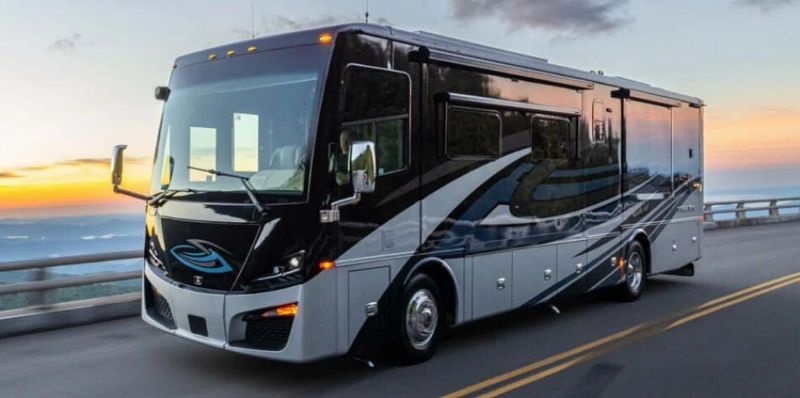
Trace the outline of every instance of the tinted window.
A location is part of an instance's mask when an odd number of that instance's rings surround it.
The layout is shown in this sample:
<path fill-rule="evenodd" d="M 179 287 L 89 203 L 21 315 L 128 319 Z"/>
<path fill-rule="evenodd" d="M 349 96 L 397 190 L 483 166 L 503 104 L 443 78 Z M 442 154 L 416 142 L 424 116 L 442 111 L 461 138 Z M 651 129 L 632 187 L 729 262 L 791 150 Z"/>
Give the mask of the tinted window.
<path fill-rule="evenodd" d="M 503 140 L 502 144 L 503 154 L 511 153 L 521 149 L 530 147 L 531 137 L 531 129 L 530 116 L 524 112 L 514 111 L 504 111 L 502 114 L 502 126 Z"/>
<path fill-rule="evenodd" d="M 189 170 L 189 166 L 245 175 L 254 189 L 266 195 L 303 194 L 305 187 L 306 154 L 316 129 L 316 114 L 320 83 L 318 77 L 326 63 L 328 52 L 315 47 L 299 47 L 255 53 L 244 57 L 234 57 L 222 62 L 211 62 L 176 68 L 170 83 L 171 93 L 165 104 L 151 188 L 153 192 L 166 188 L 179 189 L 187 188 L 217 192 L 244 192 L 241 182 L 233 178 L 217 178 L 201 171 Z"/>
<path fill-rule="evenodd" d="M 465 157 L 496 158 L 500 153 L 501 120 L 497 112 L 452 106 L 448 107 L 446 133 L 446 154 L 452 158 Z"/>
<path fill-rule="evenodd" d="M 673 152 L 674 156 L 674 164 L 673 168 L 674 178 L 674 182 L 676 189 L 680 186 L 700 176 L 700 166 L 701 162 L 699 150 L 700 146 L 700 110 L 695 108 L 683 107 L 673 109 L 673 120 L 674 136 L 673 140 L 674 148 Z"/>
<path fill-rule="evenodd" d="M 627 186 L 627 190 L 637 189 L 634 193 L 671 193 L 671 157 L 672 149 L 671 126 L 671 112 L 669 108 L 632 101 L 628 101 L 626 105 L 626 132 Z"/>
<path fill-rule="evenodd" d="M 602 101 L 594 101 L 589 138 L 581 140 L 580 158 L 582 167 L 583 190 L 585 197 L 585 206 L 591 206 L 605 202 L 607 206 L 599 207 L 592 207 L 591 216 L 587 221 L 591 223 L 600 223 L 608 219 L 618 204 L 614 201 L 606 201 L 617 196 L 620 191 L 619 141 L 619 132 L 614 129 L 612 121 L 613 109 L 607 110 Z"/>
<path fill-rule="evenodd" d="M 340 153 L 337 160 L 337 183 L 343 185 L 349 182 L 349 177 L 347 153 L 351 144 L 357 141 L 373 141 L 376 146 L 376 154 L 379 176 L 404 169 L 406 165 L 409 122 L 410 81 L 406 74 L 388 70 L 350 65 L 345 71 L 344 92 L 340 115 L 342 121 L 339 142 Z"/>
<path fill-rule="evenodd" d="M 532 151 L 534 160 L 553 159 L 571 159 L 575 158 L 576 139 L 572 124 L 569 119 L 563 118 L 538 116 L 533 119 L 533 128 Z"/>
<path fill-rule="evenodd" d="M 581 209 L 583 204 L 580 163 L 575 158 L 577 139 L 576 125 L 571 118 L 558 116 L 537 115 L 527 121 L 532 125 L 531 144 L 532 155 L 526 160 L 525 173 L 521 175 L 520 182 L 512 197 L 510 210 L 513 215 L 520 217 L 535 217 L 541 219 L 561 216 Z"/>

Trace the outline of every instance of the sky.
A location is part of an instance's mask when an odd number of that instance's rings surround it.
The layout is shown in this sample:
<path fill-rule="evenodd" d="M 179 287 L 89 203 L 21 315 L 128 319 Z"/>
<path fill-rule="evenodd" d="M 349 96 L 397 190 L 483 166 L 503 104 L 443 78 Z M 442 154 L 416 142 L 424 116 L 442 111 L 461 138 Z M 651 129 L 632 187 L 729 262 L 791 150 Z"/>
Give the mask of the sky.
<path fill-rule="evenodd" d="M 30 1 L 0 0 L 0 53 L 5 54 L 0 69 L 0 216 L 75 214 L 142 210 L 141 203 L 112 193 L 107 160 L 114 144 L 128 144 L 124 185 L 133 190 L 146 191 L 162 104 L 153 98 L 153 87 L 167 84 L 173 60 L 182 54 L 246 38 L 253 32 L 258 36 L 315 26 L 363 20 L 365 1 L 270 0 L 184 1 Z M 629 78 L 705 99 L 706 186 L 708 190 L 800 186 L 800 74 L 800 52 L 794 50 L 800 42 L 800 0 L 406 0 L 402 1 L 372 0 L 369 5 L 371 21 L 408 30 L 425 30 L 550 59 L 554 63 Z"/>

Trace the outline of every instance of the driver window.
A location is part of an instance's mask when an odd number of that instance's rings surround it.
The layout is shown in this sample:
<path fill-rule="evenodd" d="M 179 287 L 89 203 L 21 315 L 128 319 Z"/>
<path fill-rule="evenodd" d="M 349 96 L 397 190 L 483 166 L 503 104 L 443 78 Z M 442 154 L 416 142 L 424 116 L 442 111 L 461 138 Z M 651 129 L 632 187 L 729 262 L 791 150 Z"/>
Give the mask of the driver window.
<path fill-rule="evenodd" d="M 345 70 L 342 99 L 340 109 L 339 149 L 336 164 L 336 180 L 339 185 L 350 184 L 348 153 L 351 143 L 358 141 L 370 141 L 375 142 L 378 177 L 406 169 L 407 164 L 409 120 L 410 80 L 406 73 L 364 66 L 350 65 Z"/>

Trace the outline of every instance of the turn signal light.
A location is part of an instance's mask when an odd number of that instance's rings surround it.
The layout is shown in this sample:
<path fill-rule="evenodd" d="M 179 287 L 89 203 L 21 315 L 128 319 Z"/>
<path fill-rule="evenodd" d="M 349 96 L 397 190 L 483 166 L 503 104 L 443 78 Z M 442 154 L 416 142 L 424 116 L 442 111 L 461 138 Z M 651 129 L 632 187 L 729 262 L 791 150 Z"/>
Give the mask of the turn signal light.
<path fill-rule="evenodd" d="M 261 314 L 261 318 L 280 317 L 293 316 L 297 315 L 298 311 L 298 307 L 297 303 L 291 303 L 267 310 Z"/>
<path fill-rule="evenodd" d="M 327 44 L 331 43 L 332 39 L 332 35 L 329 33 L 324 33 L 319 36 L 319 42 L 322 44 Z"/>
<path fill-rule="evenodd" d="M 319 268 L 322 270 L 326 270 L 334 267 L 335 266 L 335 262 L 332 260 L 321 260 L 319 264 Z"/>

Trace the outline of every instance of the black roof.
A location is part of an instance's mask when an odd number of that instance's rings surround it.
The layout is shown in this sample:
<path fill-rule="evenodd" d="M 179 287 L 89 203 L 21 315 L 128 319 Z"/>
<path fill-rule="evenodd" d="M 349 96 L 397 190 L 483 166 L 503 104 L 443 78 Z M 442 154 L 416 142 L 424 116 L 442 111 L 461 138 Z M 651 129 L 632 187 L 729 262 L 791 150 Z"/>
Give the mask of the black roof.
<path fill-rule="evenodd" d="M 409 32 L 386 26 L 360 23 L 330 26 L 263 37 L 208 49 L 179 57 L 176 61 L 176 67 L 207 61 L 210 53 L 223 58 L 228 50 L 234 50 L 238 54 L 246 53 L 248 47 L 256 47 L 258 51 L 318 43 L 319 37 L 322 33 L 329 33 L 333 35 L 346 32 L 358 32 L 387 38 L 430 49 L 454 54 L 460 56 L 532 70 L 560 76 L 592 82 L 685 102 L 696 105 L 703 105 L 703 101 L 699 98 L 673 92 L 633 80 L 584 71 L 550 63 L 545 59 L 486 46 L 428 32 Z"/>

